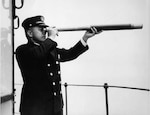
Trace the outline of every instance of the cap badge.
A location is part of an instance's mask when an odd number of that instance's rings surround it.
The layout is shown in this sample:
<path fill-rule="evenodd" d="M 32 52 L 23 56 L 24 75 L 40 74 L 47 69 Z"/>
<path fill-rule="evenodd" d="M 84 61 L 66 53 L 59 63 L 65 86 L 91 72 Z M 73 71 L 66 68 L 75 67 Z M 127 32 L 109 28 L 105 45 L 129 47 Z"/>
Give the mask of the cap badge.
<path fill-rule="evenodd" d="M 40 17 L 41 21 L 44 21 L 44 17 L 42 16 Z"/>

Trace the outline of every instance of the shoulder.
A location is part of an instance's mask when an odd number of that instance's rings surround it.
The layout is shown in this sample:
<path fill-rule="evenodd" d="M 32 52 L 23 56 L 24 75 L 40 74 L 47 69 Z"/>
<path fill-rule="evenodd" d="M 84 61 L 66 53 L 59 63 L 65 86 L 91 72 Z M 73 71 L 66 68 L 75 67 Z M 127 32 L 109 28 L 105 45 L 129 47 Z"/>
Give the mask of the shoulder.
<path fill-rule="evenodd" d="M 23 44 L 19 46 L 16 48 L 16 53 L 18 53 L 23 51 L 29 46 L 27 44 Z"/>

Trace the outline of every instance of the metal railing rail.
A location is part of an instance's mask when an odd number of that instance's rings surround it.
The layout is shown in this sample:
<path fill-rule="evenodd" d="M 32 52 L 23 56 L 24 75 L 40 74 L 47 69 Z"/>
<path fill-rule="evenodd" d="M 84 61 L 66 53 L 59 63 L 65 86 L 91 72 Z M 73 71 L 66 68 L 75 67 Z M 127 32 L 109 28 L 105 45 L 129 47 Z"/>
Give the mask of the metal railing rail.
<path fill-rule="evenodd" d="M 150 89 L 140 88 L 132 87 L 118 86 L 113 86 L 109 85 L 106 83 L 103 84 L 105 85 L 86 85 L 74 84 L 70 84 L 64 83 L 66 84 L 62 84 L 65 88 L 65 97 L 66 103 L 65 101 L 66 105 L 66 115 L 68 115 L 68 101 L 67 97 L 68 99 L 67 90 L 68 85 L 69 86 L 84 87 L 103 87 L 105 91 L 105 96 L 106 110 L 106 115 L 109 115 L 109 111 L 108 98 L 108 90 L 109 86 L 111 88 L 122 88 L 135 90 L 150 91 Z"/>
<path fill-rule="evenodd" d="M 106 111 L 106 115 L 109 115 L 109 111 L 108 96 L 108 88 L 120 88 L 129 89 L 136 90 L 145 91 L 149 92 L 150 90 L 150 89 L 140 88 L 133 87 L 119 86 L 108 85 L 108 83 L 104 83 L 104 85 L 89 85 L 75 84 L 71 84 L 65 83 L 61 85 L 65 87 L 65 98 L 66 108 L 65 112 L 66 110 L 66 115 L 68 115 L 68 91 L 67 90 L 68 86 L 73 87 L 100 87 L 104 88 L 105 92 L 105 97 Z M 17 85 L 24 85 L 22 84 L 14 84 Z"/>

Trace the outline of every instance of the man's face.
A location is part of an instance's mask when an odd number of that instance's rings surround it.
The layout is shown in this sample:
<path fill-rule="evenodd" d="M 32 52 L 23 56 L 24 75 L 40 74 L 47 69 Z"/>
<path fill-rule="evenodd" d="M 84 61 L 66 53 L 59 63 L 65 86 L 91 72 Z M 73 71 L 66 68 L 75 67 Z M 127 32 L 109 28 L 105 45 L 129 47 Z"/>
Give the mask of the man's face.
<path fill-rule="evenodd" d="M 35 26 L 37 27 L 33 27 L 32 26 L 31 31 L 32 38 L 35 42 L 40 43 L 44 41 L 45 41 L 46 37 L 46 28 L 44 27 Z"/>

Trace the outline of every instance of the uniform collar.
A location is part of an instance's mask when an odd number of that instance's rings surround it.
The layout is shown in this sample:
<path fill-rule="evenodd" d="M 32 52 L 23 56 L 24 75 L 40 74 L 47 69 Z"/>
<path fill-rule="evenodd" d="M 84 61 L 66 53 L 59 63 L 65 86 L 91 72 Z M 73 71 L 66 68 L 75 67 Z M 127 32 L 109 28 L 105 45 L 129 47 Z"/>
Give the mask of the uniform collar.
<path fill-rule="evenodd" d="M 39 46 L 40 46 L 40 44 L 35 42 L 28 41 L 28 44 Z"/>

